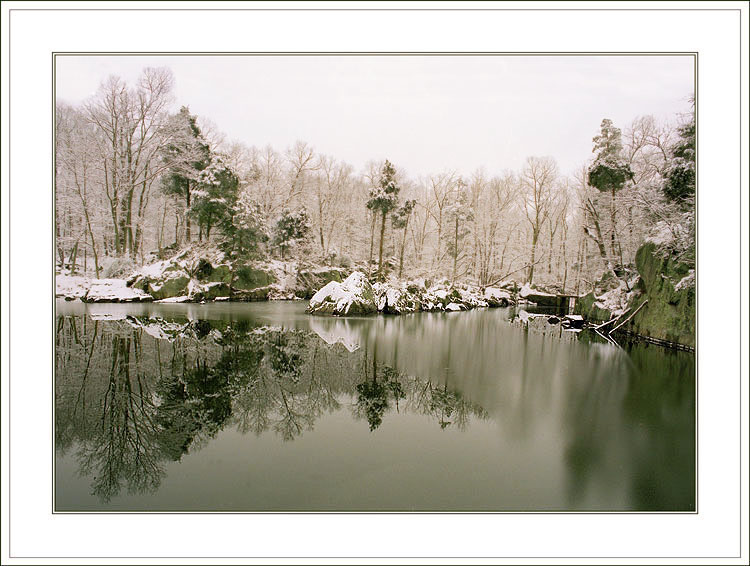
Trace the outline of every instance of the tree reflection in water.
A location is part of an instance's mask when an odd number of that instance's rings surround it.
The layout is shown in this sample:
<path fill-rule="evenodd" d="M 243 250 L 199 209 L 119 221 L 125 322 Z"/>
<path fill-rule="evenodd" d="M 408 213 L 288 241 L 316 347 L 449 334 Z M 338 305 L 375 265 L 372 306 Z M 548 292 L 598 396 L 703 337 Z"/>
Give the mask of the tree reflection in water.
<path fill-rule="evenodd" d="M 404 374 L 378 361 L 377 350 L 368 355 L 367 348 L 351 352 L 340 344 L 328 344 L 314 332 L 295 329 L 253 327 L 245 321 L 229 322 L 199 320 L 181 323 L 169 322 L 157 318 L 133 317 L 115 321 L 92 321 L 86 317 L 68 316 L 58 318 L 56 373 L 56 427 L 57 451 L 62 455 L 75 446 L 80 475 L 92 478 L 92 492 L 105 503 L 125 489 L 130 493 L 154 492 L 165 476 L 165 465 L 201 448 L 229 424 L 243 433 L 272 431 L 288 442 L 313 429 L 317 419 L 350 403 L 355 417 L 366 420 L 372 432 L 382 425 L 386 413 L 403 409 L 433 418 L 442 429 L 452 424 L 463 430 L 472 416 L 485 420 L 487 413 L 482 407 L 466 401 L 446 383 L 437 386 L 430 380 Z M 363 368 L 360 375 L 351 370 L 356 367 Z"/>

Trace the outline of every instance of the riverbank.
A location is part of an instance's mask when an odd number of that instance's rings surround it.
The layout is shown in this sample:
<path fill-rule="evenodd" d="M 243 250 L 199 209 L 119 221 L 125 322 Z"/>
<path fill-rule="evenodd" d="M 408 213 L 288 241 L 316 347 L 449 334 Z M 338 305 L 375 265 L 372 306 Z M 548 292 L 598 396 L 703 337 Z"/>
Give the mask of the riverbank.
<path fill-rule="evenodd" d="M 183 303 L 309 300 L 308 313 L 341 316 L 371 314 L 404 314 L 418 312 L 453 312 L 514 305 L 549 307 L 565 315 L 568 297 L 528 286 L 519 287 L 513 280 L 489 287 L 439 280 L 399 280 L 392 277 L 383 282 L 371 283 L 362 266 L 328 266 L 299 261 L 231 259 L 216 247 L 198 245 L 179 252 L 167 259 L 152 258 L 151 262 L 118 278 L 97 279 L 60 272 L 56 277 L 56 297 L 69 301 L 81 301 L 89 303 Z M 592 327 L 611 320 L 611 325 L 604 329 L 643 337 L 653 343 L 695 349 L 695 272 L 661 256 L 653 243 L 647 243 L 638 251 L 635 269 L 622 279 L 606 274 L 589 294 L 575 298 L 575 314 L 580 315 Z"/>

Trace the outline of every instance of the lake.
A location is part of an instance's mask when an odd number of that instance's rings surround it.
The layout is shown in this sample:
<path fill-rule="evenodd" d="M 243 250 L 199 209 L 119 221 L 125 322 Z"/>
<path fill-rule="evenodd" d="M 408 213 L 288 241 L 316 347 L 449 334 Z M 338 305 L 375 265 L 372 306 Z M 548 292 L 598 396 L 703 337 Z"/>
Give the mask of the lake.
<path fill-rule="evenodd" d="M 352 318 L 313 317 L 304 313 L 306 302 L 179 304 L 88 304 L 57 301 L 55 391 L 55 510 L 67 511 L 695 511 L 695 354 L 635 343 L 618 346 L 599 341 L 586 331 L 572 332 L 538 319 L 523 324 L 513 308 Z"/>

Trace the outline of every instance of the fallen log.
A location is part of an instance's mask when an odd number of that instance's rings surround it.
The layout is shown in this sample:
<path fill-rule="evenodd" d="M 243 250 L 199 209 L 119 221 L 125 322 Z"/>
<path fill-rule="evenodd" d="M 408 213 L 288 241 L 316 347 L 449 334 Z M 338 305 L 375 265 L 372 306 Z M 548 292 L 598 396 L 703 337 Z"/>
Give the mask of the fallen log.
<path fill-rule="evenodd" d="M 610 330 L 609 333 L 611 333 L 615 331 L 626 323 L 634 317 L 641 309 L 644 305 L 648 303 L 648 299 L 647 299 L 639 305 L 630 315 L 624 320 L 619 324 Z"/>

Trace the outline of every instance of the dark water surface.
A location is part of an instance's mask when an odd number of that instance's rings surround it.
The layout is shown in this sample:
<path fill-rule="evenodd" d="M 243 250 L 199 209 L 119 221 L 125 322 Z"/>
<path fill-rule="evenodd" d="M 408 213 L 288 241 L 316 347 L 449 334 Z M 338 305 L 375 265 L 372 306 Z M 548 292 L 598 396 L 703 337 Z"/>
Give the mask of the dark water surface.
<path fill-rule="evenodd" d="M 578 510 L 695 510 L 695 355 L 641 344 L 618 347 L 535 320 L 527 327 L 508 309 L 342 319 L 306 316 L 303 303 L 218 303 L 203 305 L 90 305 L 57 302 L 55 402 L 55 506 L 58 511 L 95 510 L 220 511 L 340 510 L 523 511 Z"/>

